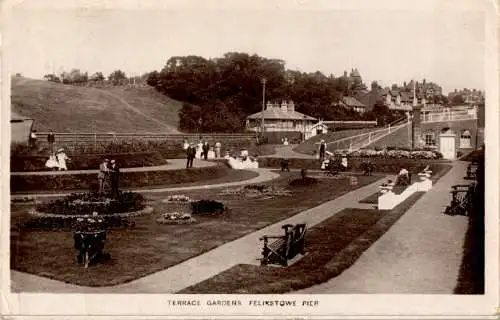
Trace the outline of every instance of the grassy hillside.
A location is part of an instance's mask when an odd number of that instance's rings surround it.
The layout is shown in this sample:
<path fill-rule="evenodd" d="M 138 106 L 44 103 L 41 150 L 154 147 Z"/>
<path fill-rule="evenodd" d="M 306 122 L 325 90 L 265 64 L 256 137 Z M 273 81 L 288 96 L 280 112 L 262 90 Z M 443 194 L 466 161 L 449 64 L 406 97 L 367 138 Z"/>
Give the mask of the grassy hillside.
<path fill-rule="evenodd" d="M 406 126 L 394 132 L 392 132 L 388 135 L 374 142 L 364 148 L 376 148 L 374 147 L 381 148 L 389 147 L 400 148 L 410 148 L 411 135 L 411 131 L 408 130 L 408 126 Z"/>
<path fill-rule="evenodd" d="M 102 89 L 72 86 L 21 77 L 12 77 L 11 93 L 12 109 L 23 116 L 29 116 L 35 120 L 34 124 L 35 130 L 44 131 L 51 128 L 58 132 L 145 132 L 158 133 L 177 132 L 178 118 L 177 112 L 181 107 L 181 103 L 168 98 L 156 92 L 151 88 L 120 88 Z"/>

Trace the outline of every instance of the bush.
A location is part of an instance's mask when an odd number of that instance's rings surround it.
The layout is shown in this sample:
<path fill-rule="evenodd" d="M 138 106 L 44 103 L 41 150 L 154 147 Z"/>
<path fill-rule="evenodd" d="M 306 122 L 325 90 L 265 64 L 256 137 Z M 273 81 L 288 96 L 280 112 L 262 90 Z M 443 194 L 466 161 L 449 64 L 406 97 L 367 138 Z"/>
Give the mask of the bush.
<path fill-rule="evenodd" d="M 193 214 L 219 214 L 225 211 L 225 207 L 223 203 L 211 200 L 200 200 L 198 201 L 192 202 L 192 210 Z"/>
<path fill-rule="evenodd" d="M 308 176 L 292 180 L 289 184 L 291 186 L 309 186 L 317 183 L 317 178 L 307 177 Z"/>
<path fill-rule="evenodd" d="M 100 164 L 104 158 L 113 159 L 117 161 L 121 168 L 140 167 L 163 165 L 168 162 L 157 152 L 138 152 L 136 153 L 123 153 L 91 154 L 82 154 L 78 156 L 68 155 L 72 160 L 67 162 L 68 170 L 94 170 L 98 169 Z M 34 155 L 24 156 L 15 155 L 11 157 L 11 172 L 49 171 L 50 169 L 45 166 L 45 164 L 48 158 L 47 156 Z"/>
<path fill-rule="evenodd" d="M 71 217 L 67 218 L 65 217 L 34 217 L 25 222 L 23 225 L 24 228 L 35 229 L 40 229 L 58 231 L 65 231 L 78 230 L 80 227 L 77 222 L 77 217 Z M 135 223 L 121 217 L 110 216 L 103 219 L 103 222 L 98 225 L 102 228 L 106 230 L 113 229 L 130 229 L 134 227 Z"/>

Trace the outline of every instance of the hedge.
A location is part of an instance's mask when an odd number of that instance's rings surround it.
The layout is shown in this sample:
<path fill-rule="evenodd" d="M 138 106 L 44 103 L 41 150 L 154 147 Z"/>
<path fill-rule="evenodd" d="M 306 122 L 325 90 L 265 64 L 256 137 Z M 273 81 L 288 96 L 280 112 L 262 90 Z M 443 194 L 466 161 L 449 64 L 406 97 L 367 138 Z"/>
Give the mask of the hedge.
<path fill-rule="evenodd" d="M 447 163 L 450 161 L 442 160 L 405 159 L 369 158 L 354 158 L 348 157 L 348 163 L 352 171 L 356 171 L 363 172 L 363 167 L 362 163 L 369 161 L 374 165 L 374 172 L 389 173 L 397 174 L 401 168 L 405 168 L 410 172 L 417 173 L 424 169 L 428 164 L 439 163 Z M 308 159 L 293 158 L 288 159 L 290 168 L 295 168 L 315 170 L 319 170 L 321 165 L 320 159 Z M 281 158 L 269 158 L 258 158 L 259 166 L 260 167 L 280 168 Z"/>
<path fill-rule="evenodd" d="M 76 156 L 69 155 L 72 161 L 67 161 L 67 166 L 69 170 L 97 170 L 100 164 L 104 158 L 115 159 L 121 168 L 140 167 L 163 165 L 168 162 L 161 156 L 159 152 L 134 152 L 136 153 L 94 154 L 83 154 Z M 50 171 L 50 169 L 45 166 L 48 157 L 44 155 L 18 156 L 15 155 L 11 157 L 10 168 L 11 172 Z"/>
<path fill-rule="evenodd" d="M 200 181 L 219 178 L 228 174 L 231 169 L 218 162 L 215 166 L 185 169 L 137 172 L 122 172 L 120 176 L 120 185 L 121 189 L 164 185 L 168 185 Z M 10 184 L 12 192 L 43 191 L 81 190 L 94 191 L 98 191 L 98 185 L 97 174 L 93 173 L 84 173 L 82 174 L 54 175 L 11 175 L 11 179 Z"/>

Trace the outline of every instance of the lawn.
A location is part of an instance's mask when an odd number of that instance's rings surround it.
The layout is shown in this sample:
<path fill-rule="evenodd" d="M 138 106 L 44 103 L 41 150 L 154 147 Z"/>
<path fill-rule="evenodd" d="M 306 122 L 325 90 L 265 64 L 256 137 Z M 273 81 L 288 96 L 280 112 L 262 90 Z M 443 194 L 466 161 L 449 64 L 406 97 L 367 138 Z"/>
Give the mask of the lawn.
<path fill-rule="evenodd" d="M 11 267 L 16 270 L 22 271 L 76 284 L 90 286 L 107 286 L 127 282 L 167 268 L 228 242 L 294 215 L 302 211 L 338 197 L 350 191 L 378 180 L 381 177 L 371 177 L 359 176 L 359 185 L 352 186 L 349 179 L 319 179 L 317 185 L 304 187 L 288 187 L 289 178 L 297 177 L 299 173 L 285 173 L 280 179 L 267 183 L 277 187 L 285 187 L 291 192 L 291 196 L 272 199 L 250 199 L 219 195 L 223 188 L 195 190 L 181 193 L 196 199 L 210 199 L 222 201 L 230 210 L 222 216 L 197 217 L 197 223 L 190 225 L 158 225 L 155 220 L 159 214 L 165 212 L 165 205 L 160 200 L 173 193 L 154 194 L 148 197 L 149 204 L 155 208 L 155 214 L 132 218 L 136 226 L 131 230 L 118 229 L 109 231 L 105 250 L 111 254 L 111 260 L 103 264 L 97 265 L 85 270 L 75 262 L 72 233 L 63 231 L 55 232 L 27 229 L 22 226 L 29 218 L 27 205 L 12 205 L 11 228 Z"/>
<path fill-rule="evenodd" d="M 345 270 L 355 263 L 362 254 L 367 249 L 394 225 L 403 214 L 425 193 L 418 191 L 392 210 L 382 210 L 349 208 L 342 211 L 310 229 L 306 237 L 306 255 L 295 264 L 286 268 L 278 268 L 271 266 L 237 265 L 211 278 L 183 290 L 178 293 L 187 294 L 269 294 L 284 293 L 310 287 L 327 281 L 339 275 Z M 434 183 L 452 168 L 446 165 L 442 165 L 435 169 L 435 174 L 432 179 Z"/>

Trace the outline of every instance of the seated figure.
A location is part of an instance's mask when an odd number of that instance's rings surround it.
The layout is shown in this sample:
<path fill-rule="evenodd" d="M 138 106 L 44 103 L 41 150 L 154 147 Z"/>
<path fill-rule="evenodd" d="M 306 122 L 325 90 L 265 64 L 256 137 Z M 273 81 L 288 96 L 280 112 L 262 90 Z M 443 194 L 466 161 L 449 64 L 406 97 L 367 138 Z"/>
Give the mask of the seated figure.
<path fill-rule="evenodd" d="M 409 172 L 405 169 L 403 167 L 399 173 L 396 181 L 396 185 L 399 186 L 407 186 L 411 184 Z"/>

